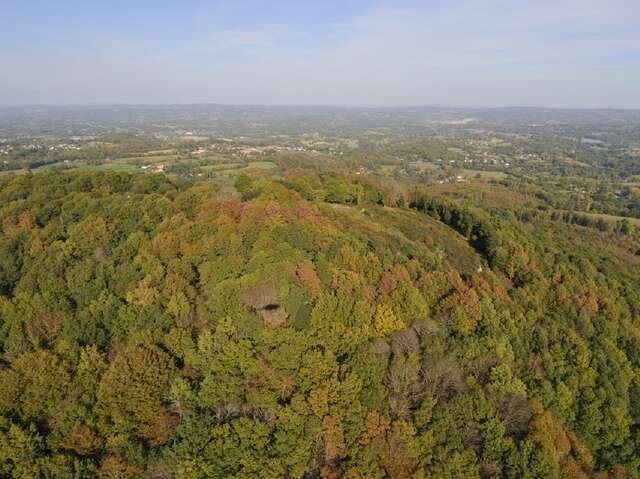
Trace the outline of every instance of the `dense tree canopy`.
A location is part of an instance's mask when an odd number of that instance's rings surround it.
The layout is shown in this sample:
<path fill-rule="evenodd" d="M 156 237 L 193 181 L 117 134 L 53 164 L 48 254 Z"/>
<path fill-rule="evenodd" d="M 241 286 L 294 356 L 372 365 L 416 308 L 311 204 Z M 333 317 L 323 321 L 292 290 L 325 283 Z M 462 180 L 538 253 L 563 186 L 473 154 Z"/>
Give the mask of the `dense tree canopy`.
<path fill-rule="evenodd" d="M 404 195 L 371 181 L 334 174 L 302 174 L 277 180 L 240 175 L 233 195 L 207 184 L 189 186 L 163 176 L 79 173 L 0 176 L 0 476 L 9 477 L 351 478 L 611 478 L 636 477 L 640 472 L 640 259 L 635 237 L 562 223 L 543 216 L 521 220 L 490 208 L 473 207 L 423 191 Z"/>

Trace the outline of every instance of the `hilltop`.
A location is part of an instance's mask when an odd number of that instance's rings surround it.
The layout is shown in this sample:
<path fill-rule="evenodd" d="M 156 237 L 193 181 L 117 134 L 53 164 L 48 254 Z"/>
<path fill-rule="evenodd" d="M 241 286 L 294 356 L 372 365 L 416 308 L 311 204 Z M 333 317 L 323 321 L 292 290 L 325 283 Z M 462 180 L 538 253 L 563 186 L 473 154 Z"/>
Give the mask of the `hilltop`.
<path fill-rule="evenodd" d="M 0 305 L 2 358 L 0 404 L 0 472 L 13 477 L 305 477 L 621 477 L 636 470 L 638 368 L 640 360 L 638 242 L 633 236 L 563 223 L 543 216 L 518 219 L 518 205 L 527 211 L 527 201 L 512 204 L 512 214 L 420 189 L 402 194 L 376 180 L 332 174 L 302 173 L 279 179 L 240 175 L 233 190 L 210 184 L 190 184 L 160 175 L 112 173 L 70 173 L 5 176 L 1 178 Z"/>

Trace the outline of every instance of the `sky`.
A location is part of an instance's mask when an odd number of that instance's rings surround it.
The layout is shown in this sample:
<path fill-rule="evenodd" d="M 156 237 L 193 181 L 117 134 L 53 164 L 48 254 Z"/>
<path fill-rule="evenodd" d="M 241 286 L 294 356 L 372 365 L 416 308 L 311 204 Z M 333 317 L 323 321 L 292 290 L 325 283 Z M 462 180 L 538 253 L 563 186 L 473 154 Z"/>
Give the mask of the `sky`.
<path fill-rule="evenodd" d="M 465 106 L 515 106 L 640 108 L 640 0 L 263 0 L 0 0 L 0 105 L 38 104 L 187 103 L 388 106 L 446 105 Z"/>

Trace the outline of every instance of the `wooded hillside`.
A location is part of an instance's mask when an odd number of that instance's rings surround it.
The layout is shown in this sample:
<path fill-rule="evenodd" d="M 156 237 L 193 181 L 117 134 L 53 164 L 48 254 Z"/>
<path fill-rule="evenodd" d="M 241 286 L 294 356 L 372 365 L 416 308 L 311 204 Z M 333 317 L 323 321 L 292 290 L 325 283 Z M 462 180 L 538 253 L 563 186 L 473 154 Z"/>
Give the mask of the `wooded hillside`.
<path fill-rule="evenodd" d="M 278 180 L 239 175 L 235 191 L 204 184 L 192 186 L 158 175 L 107 173 L 40 174 L 0 177 L 0 477 L 205 478 L 531 478 L 634 478 L 640 471 L 640 258 L 637 237 L 564 223 L 542 216 L 523 219 L 514 205 L 513 214 L 420 190 L 407 194 L 367 180 L 332 174 L 303 174 Z"/>

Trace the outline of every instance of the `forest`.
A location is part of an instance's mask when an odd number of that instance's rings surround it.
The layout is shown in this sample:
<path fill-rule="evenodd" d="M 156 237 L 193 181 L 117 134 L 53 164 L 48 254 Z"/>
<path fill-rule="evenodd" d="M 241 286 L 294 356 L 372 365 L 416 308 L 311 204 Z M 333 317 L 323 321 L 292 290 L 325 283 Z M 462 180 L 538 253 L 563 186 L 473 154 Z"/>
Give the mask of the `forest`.
<path fill-rule="evenodd" d="M 232 189 L 211 183 L 189 183 L 173 176 L 108 172 L 44 173 L 0 176 L 0 476 L 16 478 L 391 478 L 631 478 L 640 475 L 640 245 L 637 232 L 586 226 L 531 212 L 514 192 L 507 202 L 484 195 L 481 203 L 450 197 L 422 185 L 399 190 L 389 183 L 354 175 L 306 171 L 279 177 L 239 174 Z"/>

